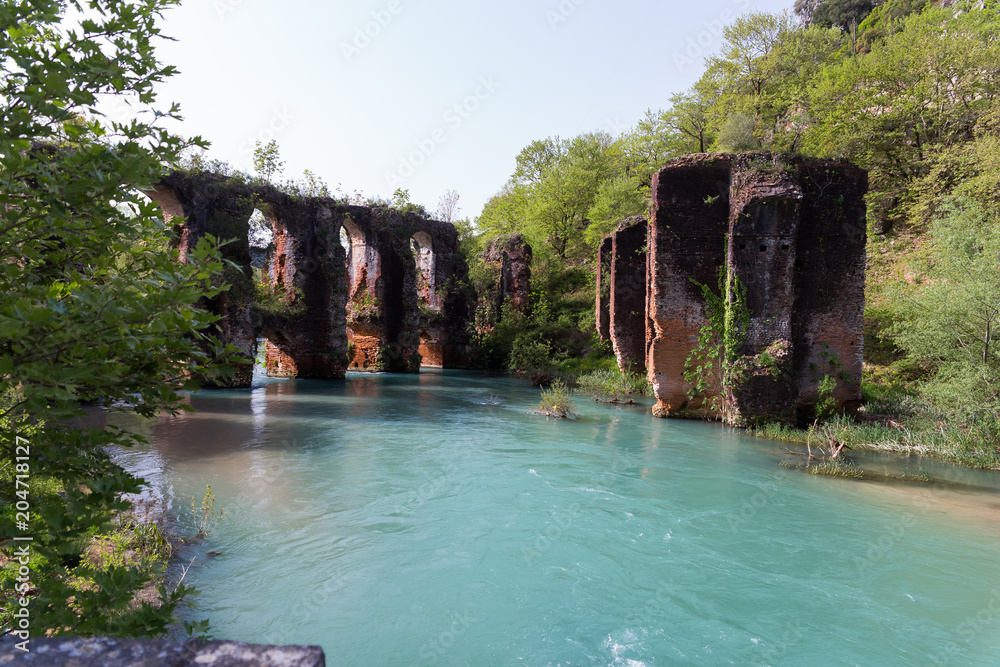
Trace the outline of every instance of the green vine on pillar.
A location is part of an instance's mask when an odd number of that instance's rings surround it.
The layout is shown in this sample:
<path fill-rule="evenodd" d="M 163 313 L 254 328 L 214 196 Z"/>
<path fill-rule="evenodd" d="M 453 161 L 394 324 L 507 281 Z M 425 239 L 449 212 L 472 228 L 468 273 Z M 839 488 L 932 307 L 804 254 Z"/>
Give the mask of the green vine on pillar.
<path fill-rule="evenodd" d="M 734 407 L 728 397 L 730 388 L 737 383 L 741 373 L 737 361 L 746 338 L 751 313 L 746 303 L 746 288 L 736 275 L 729 272 L 724 264 L 719 271 L 717 291 L 691 278 L 691 282 L 700 288 L 705 302 L 707 320 L 700 330 L 698 344 L 689 354 L 685 362 L 684 378 L 691 387 L 687 396 L 692 400 L 704 400 L 707 412 L 721 415 L 724 420 L 728 420 Z"/>

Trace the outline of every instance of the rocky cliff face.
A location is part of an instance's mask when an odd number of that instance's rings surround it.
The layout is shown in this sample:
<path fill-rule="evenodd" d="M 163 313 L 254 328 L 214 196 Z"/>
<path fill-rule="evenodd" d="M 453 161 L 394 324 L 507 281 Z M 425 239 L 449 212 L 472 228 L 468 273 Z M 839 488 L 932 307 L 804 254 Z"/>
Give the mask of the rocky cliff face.
<path fill-rule="evenodd" d="M 790 420 L 808 418 L 820 397 L 820 386 L 836 383 L 831 396 L 841 408 L 852 409 L 860 403 L 864 296 L 866 172 L 844 162 L 759 153 L 735 155 L 696 155 L 673 160 L 653 177 L 653 214 L 649 234 L 649 282 L 647 315 L 652 322 L 649 375 L 658 401 L 653 413 L 659 416 L 709 416 L 740 425 L 771 419 Z M 689 355 L 706 344 L 699 338 L 713 322 L 724 362 L 714 373 L 702 374 L 708 385 L 696 390 L 691 381 Z M 712 314 L 702 285 L 719 295 L 722 312 Z"/>

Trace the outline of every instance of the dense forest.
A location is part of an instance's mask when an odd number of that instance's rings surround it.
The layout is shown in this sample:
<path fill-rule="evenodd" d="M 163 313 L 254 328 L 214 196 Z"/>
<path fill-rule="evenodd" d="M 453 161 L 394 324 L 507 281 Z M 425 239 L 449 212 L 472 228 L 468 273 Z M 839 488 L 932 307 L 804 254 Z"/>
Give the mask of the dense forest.
<path fill-rule="evenodd" d="M 968 465 L 1000 470 L 1000 221 L 1000 18 L 996 1 L 860 0 L 798 0 L 792 13 L 747 13 L 725 28 L 723 43 L 691 89 L 675 93 L 620 137 L 600 132 L 535 140 L 517 155 L 515 170 L 475 220 L 457 220 L 473 289 L 485 278 L 480 254 L 493 237 L 521 232 L 535 249 L 531 314 L 512 313 L 489 331 L 474 332 L 475 363 L 482 368 L 511 370 L 542 383 L 561 381 L 616 397 L 644 391 L 645 378 L 619 374 L 610 350 L 596 341 L 594 317 L 595 247 L 625 217 L 647 213 L 651 177 L 665 161 L 690 152 L 769 151 L 848 158 L 869 171 L 865 405 L 859 417 L 832 415 L 806 432 L 785 424 L 762 428 L 762 434 L 792 440 L 820 437 L 859 447 L 932 454 Z M 163 128 L 163 120 L 180 118 L 177 106 L 156 109 L 155 87 L 175 71 L 156 60 L 152 44 L 163 12 L 177 0 L 92 1 L 95 12 L 74 31 L 59 28 L 70 2 L 39 0 L 0 8 L 2 42 L 0 174 L 3 178 L 0 280 L 0 500 L 0 583 L 5 591 L 0 625 L 16 630 L 21 607 L 31 604 L 32 624 L 58 634 L 148 636 L 163 634 L 186 591 L 182 585 L 136 601 L 135 591 L 159 583 L 171 549 L 159 530 L 135 520 L 121 494 L 138 491 L 140 481 L 113 462 L 106 449 L 142 440 L 123 427 L 90 428 L 78 421 L 86 405 L 112 405 L 147 416 L 185 409 L 176 391 L 227 373 L 235 355 L 207 334 L 216 319 L 198 305 L 227 289 L 217 240 L 207 238 L 182 264 L 156 207 L 140 194 L 205 141 L 180 138 Z M 124 96 L 148 112 L 122 123 L 101 116 L 99 101 Z M 268 181 L 281 168 L 275 146 L 258 152 L 258 176 Z M 403 190 L 381 205 L 427 214 Z M 308 171 L 299 193 L 329 195 L 327 187 Z M 19 576 L 19 557 L 31 560 L 31 578 Z M 32 536 L 29 553 L 6 536 Z M 444 217 L 453 217 L 454 194 L 443 200 Z M 212 512 L 208 493 L 201 514 Z"/>

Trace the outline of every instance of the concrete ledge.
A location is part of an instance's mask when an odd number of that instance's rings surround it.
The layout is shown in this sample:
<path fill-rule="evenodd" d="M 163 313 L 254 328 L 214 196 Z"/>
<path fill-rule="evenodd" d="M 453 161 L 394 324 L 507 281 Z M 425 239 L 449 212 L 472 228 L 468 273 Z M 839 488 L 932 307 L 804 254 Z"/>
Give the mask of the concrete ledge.
<path fill-rule="evenodd" d="M 203 642 L 194 639 L 187 642 L 161 640 L 112 639 L 108 638 L 75 639 L 33 638 L 29 644 L 30 652 L 26 653 L 16 648 L 10 637 L 0 640 L 0 665 L 25 665 L 53 667 L 311 667 L 325 667 L 325 654 L 319 646 L 269 646 L 227 641 Z"/>

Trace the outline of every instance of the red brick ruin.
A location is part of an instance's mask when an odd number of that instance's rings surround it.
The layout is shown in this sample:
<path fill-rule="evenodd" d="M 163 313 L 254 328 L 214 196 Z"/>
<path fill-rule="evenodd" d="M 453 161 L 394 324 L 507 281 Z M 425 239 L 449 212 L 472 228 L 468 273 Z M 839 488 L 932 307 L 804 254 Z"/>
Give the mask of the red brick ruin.
<path fill-rule="evenodd" d="M 674 159 L 653 176 L 651 217 L 626 219 L 599 245 L 596 305 L 598 337 L 611 342 L 621 370 L 647 374 L 658 402 L 652 412 L 660 417 L 709 417 L 737 425 L 772 419 L 808 419 L 819 401 L 832 399 L 838 408 L 850 410 L 860 404 L 864 296 L 866 172 L 844 161 L 811 159 L 766 153 L 694 155 Z M 206 234 L 231 241 L 222 252 L 231 263 L 222 279 L 233 287 L 204 305 L 220 317 L 213 333 L 253 358 L 258 336 L 266 339 L 266 371 L 274 377 L 342 378 L 348 369 L 418 372 L 422 365 L 458 369 L 469 363 L 469 321 L 480 331 L 492 329 L 508 307 L 529 313 L 532 250 L 521 235 L 496 238 L 483 253 L 491 287 L 477 298 L 469 293 L 467 268 L 458 253 L 458 234 L 453 225 L 383 207 L 349 206 L 329 198 L 293 197 L 266 185 L 251 185 L 216 174 L 173 172 L 147 194 L 162 207 L 167 224 L 175 224 L 181 258 Z M 250 217 L 257 209 L 273 237 L 268 253 L 249 246 Z M 725 362 L 692 376 L 695 353 L 722 348 Z M 227 386 L 249 387 L 253 366 L 246 365 Z M 711 317 L 709 298 L 721 311 Z"/>
<path fill-rule="evenodd" d="M 483 263 L 491 273 L 489 284 L 493 287 L 484 294 L 480 295 L 476 312 L 476 328 L 481 332 L 490 331 L 502 319 L 505 308 L 513 309 L 523 314 L 530 313 L 532 249 L 522 234 L 514 234 L 493 239 L 482 254 Z"/>
<path fill-rule="evenodd" d="M 266 339 L 266 371 L 272 377 L 343 378 L 348 368 L 416 373 L 423 366 L 458 367 L 468 359 L 468 326 L 471 308 L 462 289 L 468 269 L 457 254 L 458 234 L 453 225 L 382 207 L 348 206 L 330 198 L 292 197 L 267 185 L 253 186 L 217 174 L 173 172 L 147 194 L 161 206 L 167 225 L 177 222 L 181 259 L 206 233 L 231 242 L 223 247 L 223 256 L 240 268 L 227 267 L 224 277 L 232 289 L 206 302 L 205 307 L 221 317 L 214 332 L 223 343 L 232 344 L 252 359 L 258 335 Z M 273 238 L 262 274 L 254 284 L 253 252 L 248 241 L 250 219 L 255 209 L 261 212 Z M 252 379 L 252 365 L 246 365 L 226 386 L 249 387 Z"/>
<path fill-rule="evenodd" d="M 771 419 L 790 420 L 809 418 L 820 398 L 820 382 L 836 382 L 831 397 L 839 409 L 853 410 L 860 404 L 863 338 L 866 172 L 844 161 L 818 160 L 764 153 L 685 156 L 669 162 L 653 178 L 650 223 L 635 219 L 626 221 L 600 245 L 598 261 L 609 275 L 598 279 L 597 314 L 599 335 L 610 337 L 622 370 L 646 368 L 658 402 L 652 411 L 659 417 L 717 417 L 737 426 Z M 691 357 L 711 319 L 704 292 L 706 287 L 721 298 L 728 328 L 723 340 L 715 341 L 726 350 L 727 369 L 708 379 L 710 389 L 697 396 L 690 381 Z M 608 277 L 612 286 L 605 292 L 600 287 Z"/>

